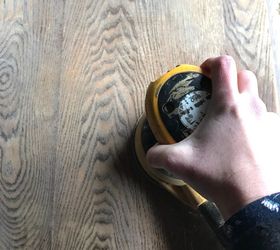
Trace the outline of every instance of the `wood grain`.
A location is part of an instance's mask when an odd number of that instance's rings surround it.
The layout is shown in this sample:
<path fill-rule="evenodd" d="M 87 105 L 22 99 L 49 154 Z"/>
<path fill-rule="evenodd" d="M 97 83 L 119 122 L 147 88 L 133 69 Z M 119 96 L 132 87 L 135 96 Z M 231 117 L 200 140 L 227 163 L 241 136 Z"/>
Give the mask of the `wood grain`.
<path fill-rule="evenodd" d="M 45 3 L 36 4 L 32 2 L 14 1 L 1 1 L 0 8 L 1 12 L 0 17 L 0 80 L 0 135 L 1 168 L 0 183 L 0 249 L 14 249 L 18 248 L 31 249 L 45 248 L 51 244 L 51 222 L 53 210 L 53 201 L 54 191 L 53 187 L 56 146 L 56 123 L 58 107 L 57 89 L 59 82 L 60 72 L 56 65 L 59 61 L 57 44 L 60 31 L 56 20 L 55 1 L 49 1 Z"/>
<path fill-rule="evenodd" d="M 152 183 L 137 170 L 137 164 L 133 156 L 132 143 L 133 131 L 137 120 L 144 110 L 144 95 L 148 84 L 173 66 L 183 63 L 199 64 L 208 57 L 228 53 L 234 56 L 240 68 L 251 68 L 257 75 L 261 94 L 270 110 L 276 110 L 277 103 L 266 6 L 262 1 L 223 1 L 219 0 L 195 1 L 180 0 L 173 2 L 167 0 L 151 1 L 121 1 L 63 0 L 36 1 L 13 0 L 0 2 L 0 184 L 0 249 L 178 249 L 222 249 L 213 234 L 199 215 L 185 207 L 163 190 Z"/>
<path fill-rule="evenodd" d="M 239 68 L 252 70 L 255 73 L 258 80 L 260 96 L 264 101 L 269 111 L 277 111 L 278 107 L 276 84 L 274 74 L 274 59 L 272 56 L 271 45 L 271 37 L 269 31 L 268 20 L 268 16 L 266 2 L 256 0 L 258 1 L 239 1 L 223 2 L 226 40 L 226 52 L 232 55 L 237 60 Z"/>
<path fill-rule="evenodd" d="M 274 69 L 274 73 L 276 80 L 277 85 L 277 89 L 279 90 L 280 88 L 280 36 L 279 30 L 280 22 L 280 1 L 272 1 L 266 0 L 267 4 L 269 21 L 269 26 L 271 41 L 272 46 L 271 47 L 273 56 L 272 59 L 275 62 L 273 63 Z M 279 107 L 280 101 L 280 92 L 278 91 L 278 110 L 278 114 L 280 111 Z"/>

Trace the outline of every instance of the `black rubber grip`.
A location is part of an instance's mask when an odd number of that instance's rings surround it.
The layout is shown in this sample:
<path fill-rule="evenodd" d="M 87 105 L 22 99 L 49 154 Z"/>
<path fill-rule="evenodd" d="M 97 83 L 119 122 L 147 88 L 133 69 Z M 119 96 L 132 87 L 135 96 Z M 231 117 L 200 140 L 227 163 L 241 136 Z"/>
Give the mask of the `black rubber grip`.
<path fill-rule="evenodd" d="M 216 235 L 219 240 L 224 247 L 229 247 L 229 245 L 228 240 L 226 236 L 223 232 L 222 227 L 223 226 L 225 222 L 219 210 L 215 204 L 215 203 L 208 201 L 205 202 L 199 206 L 199 210 L 210 227 Z"/>

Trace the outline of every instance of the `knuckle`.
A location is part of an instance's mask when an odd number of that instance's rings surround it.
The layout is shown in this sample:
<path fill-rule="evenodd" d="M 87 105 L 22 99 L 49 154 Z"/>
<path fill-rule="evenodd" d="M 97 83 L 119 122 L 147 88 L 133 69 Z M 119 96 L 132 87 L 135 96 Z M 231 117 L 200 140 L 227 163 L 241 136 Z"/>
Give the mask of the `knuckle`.
<path fill-rule="evenodd" d="M 248 70 L 240 70 L 238 74 L 246 78 L 247 79 L 249 79 L 256 80 L 256 76 L 252 71 Z"/>
<path fill-rule="evenodd" d="M 218 58 L 216 63 L 218 68 L 225 69 L 229 68 L 230 67 L 235 64 L 235 63 L 234 59 L 230 56 L 226 55 L 222 55 L 224 56 L 221 56 Z"/>
<path fill-rule="evenodd" d="M 240 105 L 238 105 L 235 103 L 231 104 L 228 108 L 229 112 L 233 117 L 237 118 L 241 117 L 241 110 L 239 106 Z"/>
<path fill-rule="evenodd" d="M 216 114 L 219 115 L 234 112 L 232 113 L 237 113 L 234 111 L 237 111 L 238 107 L 238 105 L 236 101 L 231 99 L 229 95 L 226 93 L 222 95 L 224 96 L 224 98 L 220 98 L 218 102 L 216 102 L 213 106 L 213 108 Z"/>
<path fill-rule="evenodd" d="M 259 97 L 255 97 L 254 99 L 253 97 L 253 105 L 256 111 L 258 111 L 258 113 L 262 113 L 267 111 L 267 108 L 265 104 Z"/>
<path fill-rule="evenodd" d="M 237 102 L 231 101 L 232 102 L 228 101 L 224 103 L 216 106 L 215 109 L 215 115 L 220 116 L 227 115 L 225 116 L 229 115 L 230 117 L 239 118 L 242 116 L 242 111 L 239 104 Z"/>

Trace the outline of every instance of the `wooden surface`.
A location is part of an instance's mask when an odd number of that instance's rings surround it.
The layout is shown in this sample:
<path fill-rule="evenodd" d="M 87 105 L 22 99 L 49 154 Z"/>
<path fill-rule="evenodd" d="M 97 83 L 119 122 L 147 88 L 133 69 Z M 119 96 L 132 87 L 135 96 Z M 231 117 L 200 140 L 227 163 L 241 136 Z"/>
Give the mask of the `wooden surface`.
<path fill-rule="evenodd" d="M 261 95 L 270 110 L 275 110 L 277 105 L 275 87 L 275 58 L 271 54 L 268 12 L 264 1 L 180 0 L 175 1 L 163 0 L 152 1 L 138 0 L 132 1 L 66 0 L 31 1 L 23 0 L 0 0 L 0 209 L 0 249 L 204 249 L 220 249 L 215 238 L 200 216 L 184 207 L 171 196 L 139 174 L 132 153 L 131 139 L 136 121 L 143 111 L 145 90 L 149 82 L 176 65 L 182 63 L 199 64 L 208 57 L 228 53 L 236 59 L 239 67 L 253 70 L 258 77 Z"/>
<path fill-rule="evenodd" d="M 278 103 L 279 105 L 280 95 L 280 90 L 279 92 L 280 86 L 280 34 L 279 30 L 280 24 L 280 0 L 267 0 L 268 12 L 269 22 L 269 26 L 271 38 L 272 51 L 274 62 L 274 66 L 275 76 L 277 84 L 278 99 Z M 279 110 L 278 108 L 278 112 L 279 114 Z"/>

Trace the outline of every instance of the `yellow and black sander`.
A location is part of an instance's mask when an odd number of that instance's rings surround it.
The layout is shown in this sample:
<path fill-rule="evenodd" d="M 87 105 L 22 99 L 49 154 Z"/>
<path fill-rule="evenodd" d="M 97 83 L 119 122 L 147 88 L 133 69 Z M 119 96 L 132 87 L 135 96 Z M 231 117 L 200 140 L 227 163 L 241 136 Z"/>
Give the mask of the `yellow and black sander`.
<path fill-rule="evenodd" d="M 156 144 L 172 144 L 181 141 L 190 135 L 197 127 L 205 115 L 209 106 L 211 95 L 211 80 L 202 72 L 201 68 L 197 66 L 183 64 L 185 65 L 179 65 L 165 74 L 155 81 L 150 83 L 146 94 L 145 105 L 145 112 L 139 120 L 135 130 L 134 143 L 136 156 L 139 163 L 147 175 L 185 204 L 191 208 L 197 210 L 201 213 L 217 236 L 223 241 L 220 229 L 224 221 L 218 209 L 214 203 L 206 199 L 186 183 L 162 168 L 162 169 L 151 168 L 146 160 L 146 154 L 149 149 Z"/>

